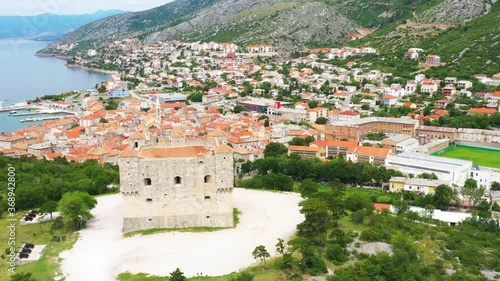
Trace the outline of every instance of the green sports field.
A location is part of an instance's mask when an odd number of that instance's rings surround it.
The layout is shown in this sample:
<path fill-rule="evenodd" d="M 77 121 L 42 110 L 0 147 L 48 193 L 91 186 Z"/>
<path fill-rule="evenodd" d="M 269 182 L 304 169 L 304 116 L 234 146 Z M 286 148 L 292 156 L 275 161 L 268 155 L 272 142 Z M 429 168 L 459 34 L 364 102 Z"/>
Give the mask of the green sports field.
<path fill-rule="evenodd" d="M 444 150 L 444 152 L 438 152 L 432 155 L 450 158 L 452 158 L 472 161 L 476 165 L 495 168 L 500 168 L 500 150 L 487 149 L 483 148 L 464 146 L 456 146 Z"/>

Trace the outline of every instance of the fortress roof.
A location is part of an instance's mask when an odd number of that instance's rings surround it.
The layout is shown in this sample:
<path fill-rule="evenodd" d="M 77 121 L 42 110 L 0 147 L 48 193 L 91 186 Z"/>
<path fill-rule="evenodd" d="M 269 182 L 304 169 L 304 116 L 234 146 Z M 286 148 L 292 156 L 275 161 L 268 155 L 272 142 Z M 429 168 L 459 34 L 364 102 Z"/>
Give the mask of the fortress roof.
<path fill-rule="evenodd" d="M 132 133 L 130 137 L 128 138 L 132 140 L 135 139 L 140 140 L 138 139 L 143 139 L 145 138 L 144 134 L 143 134 L 140 132 L 136 132 Z"/>
<path fill-rule="evenodd" d="M 138 152 L 137 151 L 130 148 L 125 149 L 122 153 L 121 151 L 120 157 L 134 157 L 138 155 Z"/>
<path fill-rule="evenodd" d="M 224 144 L 220 145 L 215 148 L 215 152 L 218 153 L 232 153 L 233 151 L 233 149 L 229 146 L 227 144 Z"/>
<path fill-rule="evenodd" d="M 202 155 L 212 155 L 212 149 L 202 146 L 184 146 L 182 147 L 164 147 L 146 148 L 142 150 L 138 155 L 142 158 L 177 158 L 192 157 L 196 157 Z"/>
<path fill-rule="evenodd" d="M 208 136 L 213 137 L 221 137 L 225 136 L 225 134 L 220 128 L 216 128 L 215 130 L 208 133 Z"/>

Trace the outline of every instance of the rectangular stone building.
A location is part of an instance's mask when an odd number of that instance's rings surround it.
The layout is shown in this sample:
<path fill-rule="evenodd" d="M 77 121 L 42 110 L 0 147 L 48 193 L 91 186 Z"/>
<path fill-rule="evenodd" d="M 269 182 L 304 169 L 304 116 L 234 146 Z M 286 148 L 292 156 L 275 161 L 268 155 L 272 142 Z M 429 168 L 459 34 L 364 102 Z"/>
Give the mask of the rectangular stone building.
<path fill-rule="evenodd" d="M 224 144 L 215 147 L 198 145 L 142 147 L 138 150 L 128 149 L 121 153 L 118 161 L 120 169 L 120 190 L 123 196 L 124 206 L 123 232 L 127 232 L 139 230 L 159 228 L 216 227 L 233 227 L 233 204 L 232 200 L 233 182 L 233 150 L 228 146 Z"/>
<path fill-rule="evenodd" d="M 414 136 L 418 121 L 413 119 L 378 117 L 370 117 L 366 118 L 363 118 L 356 120 L 334 122 L 331 124 L 325 126 L 325 138 L 328 140 L 341 140 L 356 141 L 358 142 L 364 140 L 369 133 L 383 132 L 387 135 L 392 134 L 399 134 L 403 135 Z"/>

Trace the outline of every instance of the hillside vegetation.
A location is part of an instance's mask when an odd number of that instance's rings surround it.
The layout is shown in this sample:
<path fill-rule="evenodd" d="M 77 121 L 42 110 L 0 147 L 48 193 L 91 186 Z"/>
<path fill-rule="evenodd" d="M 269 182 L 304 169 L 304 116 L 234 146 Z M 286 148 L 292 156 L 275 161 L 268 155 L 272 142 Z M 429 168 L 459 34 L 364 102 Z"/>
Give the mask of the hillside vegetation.
<path fill-rule="evenodd" d="M 395 55 L 401 58 L 408 48 L 414 47 L 423 49 L 425 54 L 438 54 L 445 65 L 428 69 L 426 75 L 438 78 L 444 78 L 448 76 L 455 76 L 461 78 L 470 78 L 471 75 L 481 73 L 491 75 L 500 72 L 498 61 L 500 54 L 500 49 L 497 44 L 500 39 L 500 27 L 498 23 L 500 19 L 500 6 L 498 2 L 491 6 L 488 14 L 475 20 L 456 26 L 446 26 L 427 24 L 420 24 L 413 22 L 404 25 L 396 23 L 385 27 L 360 40 L 350 42 L 349 45 L 356 46 L 372 46 L 379 50 L 381 57 Z"/>

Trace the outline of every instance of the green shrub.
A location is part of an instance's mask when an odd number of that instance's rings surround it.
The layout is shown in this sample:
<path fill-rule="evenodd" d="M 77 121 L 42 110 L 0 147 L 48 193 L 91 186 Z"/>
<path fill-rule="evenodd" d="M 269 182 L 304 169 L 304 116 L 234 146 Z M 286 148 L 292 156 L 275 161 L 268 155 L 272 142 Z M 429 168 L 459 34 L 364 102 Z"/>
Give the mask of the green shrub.
<path fill-rule="evenodd" d="M 351 212 L 350 219 L 351 221 L 356 224 L 362 224 L 364 220 L 365 215 L 365 211 L 361 209 L 362 210 L 358 210 L 352 213 Z"/>
<path fill-rule="evenodd" d="M 326 250 L 326 258 L 332 262 L 337 265 L 339 265 L 347 261 L 348 261 L 349 257 L 347 250 L 340 245 L 336 244 L 328 244 Z"/>

